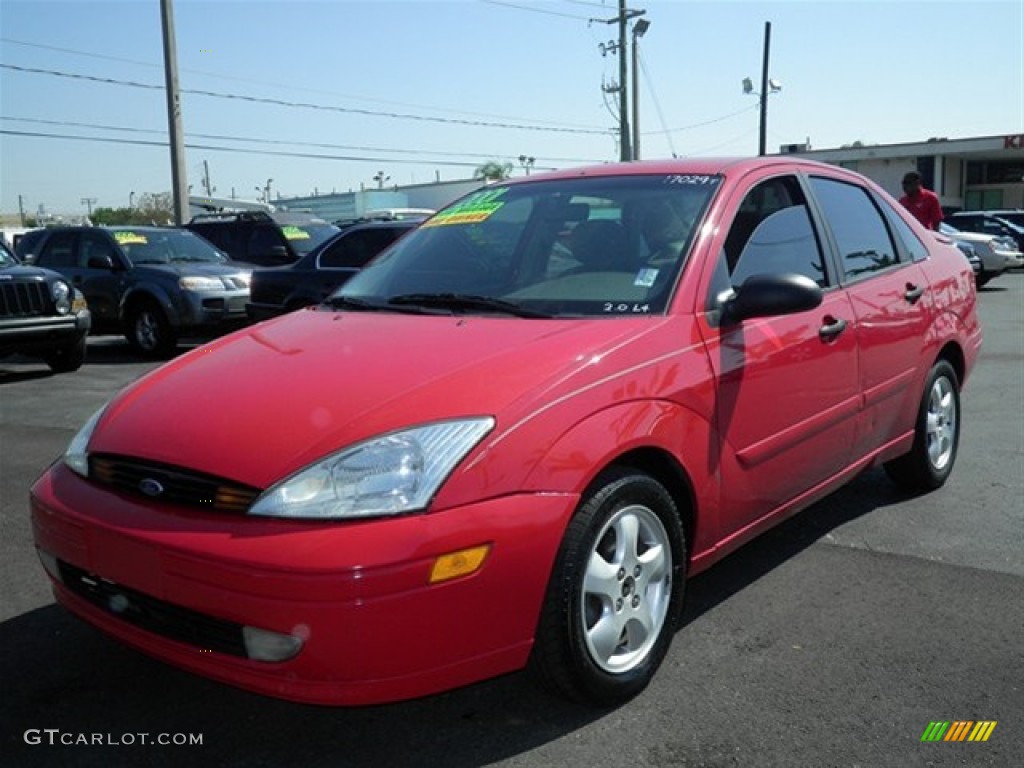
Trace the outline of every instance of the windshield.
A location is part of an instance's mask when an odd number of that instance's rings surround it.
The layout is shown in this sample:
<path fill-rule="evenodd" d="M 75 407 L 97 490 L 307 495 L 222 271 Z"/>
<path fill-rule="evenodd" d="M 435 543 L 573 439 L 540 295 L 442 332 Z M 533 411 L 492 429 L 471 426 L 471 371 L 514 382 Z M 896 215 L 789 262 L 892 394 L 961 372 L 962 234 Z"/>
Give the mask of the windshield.
<path fill-rule="evenodd" d="M 158 264 L 199 262 L 216 263 L 225 263 L 228 259 L 204 239 L 187 230 L 181 229 L 126 229 L 112 231 L 113 236 L 133 264 Z"/>
<path fill-rule="evenodd" d="M 339 298 L 356 300 L 375 309 L 399 306 L 407 312 L 412 306 L 463 313 L 508 313 L 523 316 L 616 316 L 663 313 L 706 207 L 721 179 L 717 176 L 660 174 L 540 181 L 489 187 L 472 194 L 434 216 L 389 249 L 336 293 Z"/>
<path fill-rule="evenodd" d="M 19 265 L 18 261 L 10 251 L 6 245 L 6 244 L 0 241 L 0 268 L 7 268 Z"/>
<path fill-rule="evenodd" d="M 322 243 L 339 232 L 339 228 L 333 225 L 325 223 L 303 223 L 301 224 L 281 224 L 281 230 L 291 246 L 298 254 L 305 255 Z"/>

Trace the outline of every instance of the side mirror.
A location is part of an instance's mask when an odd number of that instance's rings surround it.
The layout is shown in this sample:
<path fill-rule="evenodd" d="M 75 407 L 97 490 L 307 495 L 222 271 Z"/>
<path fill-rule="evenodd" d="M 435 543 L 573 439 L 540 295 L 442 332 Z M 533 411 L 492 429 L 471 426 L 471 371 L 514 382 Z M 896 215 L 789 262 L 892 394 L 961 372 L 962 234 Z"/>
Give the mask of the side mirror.
<path fill-rule="evenodd" d="M 721 309 L 722 325 L 737 323 L 746 319 L 791 314 L 809 310 L 819 306 L 823 299 L 823 292 L 816 282 L 805 276 L 792 273 L 784 274 L 756 274 L 749 277 L 724 303 Z"/>
<path fill-rule="evenodd" d="M 37 260 L 36 254 L 32 253 L 27 253 L 20 257 L 21 263 L 25 265 L 34 265 Z"/>
<path fill-rule="evenodd" d="M 103 269 L 113 271 L 115 267 L 113 260 L 109 255 L 101 255 L 97 256 L 91 256 L 87 262 L 87 267 L 91 269 Z"/>

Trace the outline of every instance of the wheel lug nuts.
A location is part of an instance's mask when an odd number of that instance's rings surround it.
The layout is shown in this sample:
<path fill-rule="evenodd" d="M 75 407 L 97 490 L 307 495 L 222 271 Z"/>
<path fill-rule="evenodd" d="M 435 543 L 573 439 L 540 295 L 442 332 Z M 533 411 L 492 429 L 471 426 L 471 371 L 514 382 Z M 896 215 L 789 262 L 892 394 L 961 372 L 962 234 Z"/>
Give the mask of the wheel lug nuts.
<path fill-rule="evenodd" d="M 641 573 L 642 570 L 640 565 L 636 565 L 633 572 L 634 577 L 639 577 Z"/>
<path fill-rule="evenodd" d="M 617 579 L 621 581 L 625 578 L 626 574 L 626 572 L 624 568 L 620 568 L 617 573 Z"/>
<path fill-rule="evenodd" d="M 640 603 L 640 599 L 639 595 L 634 595 L 631 602 L 633 608 L 637 608 L 638 607 Z"/>
<path fill-rule="evenodd" d="M 616 600 L 615 606 L 617 611 L 622 609 L 623 605 L 623 601 L 621 598 Z"/>

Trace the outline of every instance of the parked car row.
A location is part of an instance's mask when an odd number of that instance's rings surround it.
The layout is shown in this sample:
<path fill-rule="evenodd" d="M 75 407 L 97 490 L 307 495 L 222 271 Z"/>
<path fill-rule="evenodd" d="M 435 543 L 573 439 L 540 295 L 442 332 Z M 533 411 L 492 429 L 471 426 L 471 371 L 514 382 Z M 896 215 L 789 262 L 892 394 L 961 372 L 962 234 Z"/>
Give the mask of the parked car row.
<path fill-rule="evenodd" d="M 984 285 L 1007 270 L 1024 266 L 1024 256 L 1016 247 L 1016 242 L 1012 239 L 1004 236 L 960 230 L 943 221 L 939 226 L 939 232 L 949 237 L 958 243 L 970 244 L 980 262 L 980 269 L 975 276 L 979 287 Z"/>
<path fill-rule="evenodd" d="M 33 230 L 20 238 L 17 257 L 35 269 L 12 271 L 18 259 L 4 249 L 4 284 L 41 279 L 42 274 L 63 278 L 90 307 L 92 332 L 122 334 L 137 353 L 156 358 L 168 356 L 182 338 L 214 336 L 258 320 L 320 302 L 391 242 L 420 223 L 416 219 L 377 221 L 342 229 L 307 216 L 244 213 L 197 217 L 185 229 L 158 227 L 61 227 Z M 72 370 L 85 360 L 84 332 L 80 341 L 81 354 L 62 357 L 52 350 L 49 338 L 32 345 L 5 343 L 0 353 L 32 353 L 32 348 L 56 370 Z M 259 264 L 289 262 L 273 269 Z"/>

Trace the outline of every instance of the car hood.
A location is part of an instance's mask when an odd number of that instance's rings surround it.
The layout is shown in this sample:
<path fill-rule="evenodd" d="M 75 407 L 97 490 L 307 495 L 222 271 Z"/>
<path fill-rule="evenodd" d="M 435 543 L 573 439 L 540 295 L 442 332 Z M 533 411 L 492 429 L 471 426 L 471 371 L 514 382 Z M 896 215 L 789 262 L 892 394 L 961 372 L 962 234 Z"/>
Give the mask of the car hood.
<path fill-rule="evenodd" d="M 0 279 L 6 280 L 15 279 L 19 280 L 30 279 L 44 279 L 48 276 L 53 277 L 58 277 L 55 273 L 36 267 L 24 265 L 15 265 L 4 268 L 0 268 Z"/>
<path fill-rule="evenodd" d="M 155 264 L 143 262 L 135 265 L 134 269 L 138 272 L 151 271 L 162 274 L 169 274 L 180 277 L 191 276 L 205 276 L 216 277 L 236 275 L 242 272 L 250 271 L 252 268 L 248 265 L 236 262 L 224 263 L 202 262 L 184 262 Z"/>
<path fill-rule="evenodd" d="M 608 372 L 608 367 L 592 364 L 614 349 L 639 348 L 625 343 L 651 332 L 667 318 L 533 320 L 501 317 L 429 316 L 307 310 L 254 326 L 196 350 L 152 372 L 114 400 L 96 429 L 88 450 L 131 456 L 181 466 L 265 488 L 330 453 L 366 438 L 415 425 L 452 418 L 491 415 L 501 424 L 518 420 L 566 392 L 577 390 Z"/>

